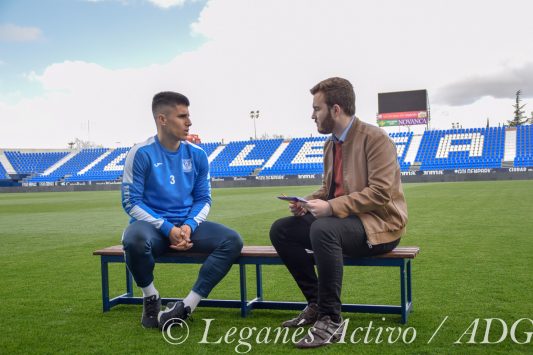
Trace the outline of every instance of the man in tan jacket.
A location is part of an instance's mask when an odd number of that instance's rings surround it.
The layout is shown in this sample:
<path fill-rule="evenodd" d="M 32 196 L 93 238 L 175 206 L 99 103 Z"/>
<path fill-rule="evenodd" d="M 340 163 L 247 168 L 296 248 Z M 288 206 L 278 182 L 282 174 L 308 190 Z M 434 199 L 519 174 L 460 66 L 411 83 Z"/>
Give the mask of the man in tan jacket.
<path fill-rule="evenodd" d="M 404 234 L 407 221 L 407 208 L 400 179 L 401 175 L 394 143 L 382 129 L 362 122 L 355 115 L 355 94 L 350 81 L 340 78 L 329 78 L 319 83 L 310 90 L 313 95 L 313 118 L 320 134 L 332 134 L 324 145 L 324 177 L 322 187 L 306 198 L 307 203 L 291 202 L 289 208 L 293 216 L 280 219 L 273 223 L 270 233 L 272 243 L 306 298 L 308 305 L 297 317 L 282 323 L 286 327 L 297 327 L 309 324 L 314 324 L 307 336 L 295 345 L 302 348 L 323 346 L 338 340 L 342 331 L 341 302 L 340 298 L 343 272 L 343 254 L 353 256 L 368 256 L 388 252 L 395 248 Z M 307 254 L 306 249 L 313 250 L 313 258 Z M 317 277 L 314 267 L 315 262 L 319 273 Z"/>

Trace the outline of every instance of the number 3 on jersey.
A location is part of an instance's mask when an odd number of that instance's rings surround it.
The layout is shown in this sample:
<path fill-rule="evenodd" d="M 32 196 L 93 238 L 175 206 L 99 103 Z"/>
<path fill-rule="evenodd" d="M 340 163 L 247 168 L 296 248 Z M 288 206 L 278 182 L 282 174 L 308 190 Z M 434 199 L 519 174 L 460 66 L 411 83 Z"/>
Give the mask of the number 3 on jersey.
<path fill-rule="evenodd" d="M 170 184 L 174 185 L 175 183 L 175 179 L 174 175 L 170 175 Z"/>

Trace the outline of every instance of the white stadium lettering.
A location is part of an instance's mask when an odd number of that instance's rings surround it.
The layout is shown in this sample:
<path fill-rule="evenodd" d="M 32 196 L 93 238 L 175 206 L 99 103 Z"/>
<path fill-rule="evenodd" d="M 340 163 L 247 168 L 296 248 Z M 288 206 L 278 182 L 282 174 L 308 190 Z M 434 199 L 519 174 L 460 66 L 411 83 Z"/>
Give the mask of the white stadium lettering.
<path fill-rule="evenodd" d="M 119 165 L 119 163 L 123 161 L 125 158 L 127 154 L 127 152 L 123 153 L 122 153 L 119 155 L 113 160 L 105 166 L 103 170 L 106 171 L 121 171 L 124 169 L 124 165 Z"/>
<path fill-rule="evenodd" d="M 407 143 L 409 138 L 408 136 L 402 136 L 398 137 L 391 137 L 396 146 L 397 152 L 397 156 L 400 157 L 402 156 L 404 152 L 407 147 Z"/>
<path fill-rule="evenodd" d="M 323 148 L 325 141 L 311 141 L 309 142 L 305 142 L 294 158 L 291 162 L 291 164 L 297 164 L 322 163 L 323 157 Z"/>
<path fill-rule="evenodd" d="M 247 157 L 255 147 L 257 145 L 253 144 L 249 144 L 244 147 L 241 151 L 229 165 L 230 167 L 245 166 L 253 166 L 262 165 L 265 160 L 263 159 L 256 159 L 248 160 L 246 159 Z"/>
<path fill-rule="evenodd" d="M 484 135 L 477 133 L 468 133 L 448 134 L 444 136 L 440 139 L 436 155 L 436 158 L 449 158 L 449 153 L 454 152 L 464 151 L 469 152 L 469 157 L 481 157 L 483 153 Z M 459 140 L 462 141 L 466 140 L 470 143 L 462 144 L 455 144 L 453 143 Z"/>

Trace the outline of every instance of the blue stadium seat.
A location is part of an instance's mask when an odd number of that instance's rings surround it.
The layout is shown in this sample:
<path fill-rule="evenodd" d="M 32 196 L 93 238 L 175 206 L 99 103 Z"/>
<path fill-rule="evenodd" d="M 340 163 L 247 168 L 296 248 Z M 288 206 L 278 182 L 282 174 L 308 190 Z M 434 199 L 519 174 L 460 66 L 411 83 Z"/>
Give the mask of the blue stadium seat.
<path fill-rule="evenodd" d="M 268 175 L 287 175 L 310 174 L 321 174 L 323 171 L 323 166 L 322 162 L 323 156 L 323 146 L 327 137 L 311 137 L 307 138 L 295 138 L 291 140 L 289 144 L 272 167 L 263 168 L 259 175 L 263 176 Z"/>
<path fill-rule="evenodd" d="M 504 147 L 505 131 L 504 127 L 490 127 L 492 128 L 461 129 L 425 131 L 415 161 L 421 163 L 420 170 L 449 170 L 467 168 L 499 168 L 503 159 L 504 153 Z"/>
<path fill-rule="evenodd" d="M 230 142 L 211 163 L 210 170 L 211 177 L 228 177 L 233 176 L 238 177 L 245 176 L 249 176 L 253 173 L 255 169 L 262 167 L 274 153 L 284 140 L 281 139 L 271 139 L 267 140 L 260 140 L 240 141 Z"/>
<path fill-rule="evenodd" d="M 83 149 L 73 157 L 54 171 L 47 175 L 40 174 L 29 179 L 28 182 L 56 182 L 76 174 L 93 162 L 99 157 L 105 153 L 108 149 L 104 148 L 90 148 L 88 149 Z"/>
<path fill-rule="evenodd" d="M 209 157 L 220 144 L 220 142 L 212 142 L 210 143 L 202 143 L 196 144 L 199 146 L 205 151 L 208 157 Z"/>
<path fill-rule="evenodd" d="M 397 148 L 397 156 L 401 171 L 408 171 L 412 163 L 404 161 L 405 159 L 414 135 L 413 132 L 399 132 L 390 134 L 390 137 L 394 142 Z"/>
<path fill-rule="evenodd" d="M 75 173 L 70 173 L 68 177 L 65 178 L 65 181 L 73 182 L 80 181 L 113 181 L 118 180 L 123 176 L 124 162 L 127 154 L 130 149 L 129 147 L 127 148 L 119 148 L 105 152 L 106 156 L 102 158 L 103 155 L 100 155 L 101 160 L 96 164 L 86 171 L 80 171 Z"/>
<path fill-rule="evenodd" d="M 31 152 L 9 151 L 5 151 L 5 154 L 17 174 L 32 174 L 41 173 L 56 163 L 70 153 L 69 151 L 53 152 Z"/>
<path fill-rule="evenodd" d="M 514 165 L 517 167 L 533 167 L 533 125 L 527 125 L 525 126 L 518 126 L 517 129 L 516 156 L 514 160 Z"/>
<path fill-rule="evenodd" d="M 294 138 L 285 143 L 282 139 L 235 141 L 223 146 L 218 142 L 198 144 L 210 157 L 218 147 L 224 147 L 210 163 L 211 177 L 230 177 L 251 176 L 258 168 L 260 176 L 285 175 L 311 175 L 322 174 L 323 145 L 328 136 L 319 137 Z M 420 170 L 446 170 L 476 168 L 500 168 L 504 154 L 505 126 L 485 128 L 451 129 L 424 131 L 415 160 L 421 163 Z M 44 175 L 45 171 L 72 151 L 48 152 L 35 152 L 5 151 L 6 156 L 18 174 L 35 174 L 27 182 L 52 182 L 119 181 L 122 175 L 125 158 L 130 147 L 113 149 L 101 148 L 83 149 L 50 174 Z M 533 125 L 517 127 L 516 157 L 513 164 L 518 167 L 533 166 Z M 413 132 L 396 132 L 389 135 L 396 145 L 398 162 L 402 171 L 408 171 L 411 163 L 405 161 L 414 136 Z M 8 177 L 4 168 L 0 165 L 0 180 L 4 176 Z M 269 162 L 279 148 L 279 158 Z"/>
<path fill-rule="evenodd" d="M 5 180 L 9 179 L 9 174 L 8 176 L 7 172 L 2 164 L 0 162 L 0 180 Z"/>

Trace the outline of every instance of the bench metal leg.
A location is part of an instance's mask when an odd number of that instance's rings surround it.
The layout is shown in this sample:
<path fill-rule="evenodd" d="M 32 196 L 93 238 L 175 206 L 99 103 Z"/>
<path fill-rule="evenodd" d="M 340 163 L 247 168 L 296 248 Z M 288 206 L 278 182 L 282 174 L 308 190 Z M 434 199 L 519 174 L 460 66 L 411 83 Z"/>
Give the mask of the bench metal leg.
<path fill-rule="evenodd" d="M 256 264 L 256 286 L 257 294 L 256 292 L 257 298 L 257 300 L 262 300 L 263 298 L 262 278 L 262 265 L 260 264 Z"/>
<path fill-rule="evenodd" d="M 247 297 L 246 276 L 246 269 L 245 264 L 239 264 L 240 284 L 241 306 L 241 316 L 246 318 L 247 314 Z"/>
<path fill-rule="evenodd" d="M 101 268 L 102 290 L 102 296 L 103 308 L 103 312 L 106 312 L 110 310 L 109 295 L 109 286 L 108 267 L 108 263 L 102 255 L 101 260 Z"/>
<path fill-rule="evenodd" d="M 406 292 L 407 294 L 406 285 L 406 264 L 405 262 L 400 265 L 400 270 L 401 300 L 401 313 L 402 323 L 405 324 L 407 323 L 407 297 Z"/>
<path fill-rule="evenodd" d="M 411 281 L 412 283 L 411 274 L 411 260 L 407 260 L 407 301 L 409 305 L 409 312 L 412 311 L 412 288 Z"/>
<path fill-rule="evenodd" d="M 133 280 L 132 275 L 127 266 L 125 267 L 126 273 L 126 295 L 130 297 L 133 297 L 133 286 L 132 288 Z"/>

